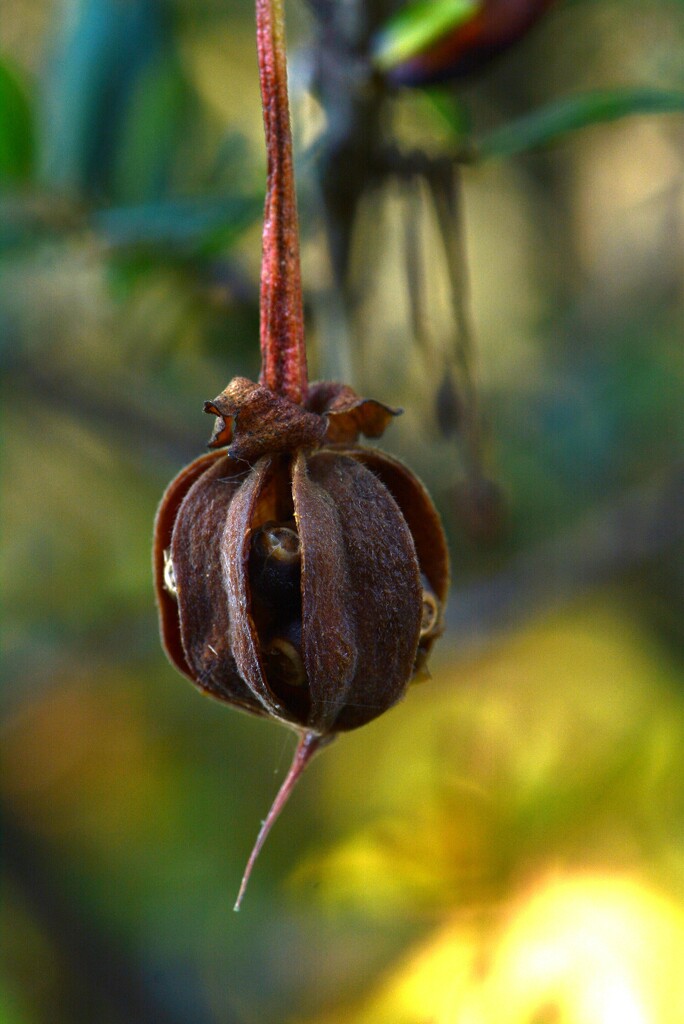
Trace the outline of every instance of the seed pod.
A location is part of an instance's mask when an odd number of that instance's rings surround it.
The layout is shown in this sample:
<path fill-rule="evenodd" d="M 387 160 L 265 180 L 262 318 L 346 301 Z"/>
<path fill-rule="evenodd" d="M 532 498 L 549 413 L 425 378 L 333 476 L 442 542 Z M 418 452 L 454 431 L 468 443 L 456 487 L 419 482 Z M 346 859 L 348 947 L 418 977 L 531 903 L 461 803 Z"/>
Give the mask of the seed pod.
<path fill-rule="evenodd" d="M 302 404 L 238 377 L 204 410 L 217 416 L 209 453 L 198 458 L 179 474 L 164 494 L 155 523 L 154 570 L 163 644 L 172 663 L 205 693 L 253 715 L 273 718 L 294 728 L 301 735 L 293 763 L 263 824 L 247 864 L 236 904 L 238 910 L 253 866 L 270 829 L 311 757 L 337 734 L 367 723 L 401 700 L 410 682 L 430 678 L 425 665 L 431 646 L 441 631 L 449 574 L 446 544 L 439 518 L 424 487 L 406 467 L 386 454 L 356 445 L 359 434 L 378 437 L 398 410 L 359 397 L 347 386 L 325 383 L 311 385 Z"/>
<path fill-rule="evenodd" d="M 447 549 L 438 516 L 422 484 L 400 462 L 378 451 L 356 446 L 359 431 L 375 436 L 396 412 L 378 403 L 360 400 L 349 388 L 327 384 L 313 385 L 303 407 L 239 377 L 206 409 L 218 416 L 211 446 L 226 446 L 196 460 L 173 481 L 161 502 L 155 530 L 155 572 L 163 642 L 173 664 L 205 692 L 250 713 L 278 719 L 300 731 L 326 737 L 364 725 L 400 700 L 439 633 L 448 583 Z"/>

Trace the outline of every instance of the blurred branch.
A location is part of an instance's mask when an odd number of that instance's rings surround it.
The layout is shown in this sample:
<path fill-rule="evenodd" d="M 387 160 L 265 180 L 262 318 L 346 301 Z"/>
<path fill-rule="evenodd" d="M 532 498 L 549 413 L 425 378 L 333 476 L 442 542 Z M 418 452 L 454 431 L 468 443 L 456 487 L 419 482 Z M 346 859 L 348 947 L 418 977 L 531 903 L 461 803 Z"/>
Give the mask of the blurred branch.
<path fill-rule="evenodd" d="M 320 150 L 319 179 L 325 212 L 332 266 L 337 285 L 346 295 L 350 244 L 358 206 L 377 167 L 378 144 L 382 136 L 381 114 L 386 88 L 380 78 L 373 74 L 369 51 L 370 41 L 386 12 L 387 0 L 348 0 L 344 5 L 326 0 L 309 0 L 318 20 L 318 33 L 312 49 L 314 87 L 326 112 L 327 128 Z"/>
<path fill-rule="evenodd" d="M 121 446 L 121 450 L 134 458 L 158 461 L 160 457 L 172 467 L 190 461 L 197 456 L 197 447 L 182 426 L 172 426 L 161 412 L 149 411 L 136 404 L 131 397 L 118 394 L 113 390 L 93 388 L 92 381 L 84 382 L 61 372 L 54 372 L 53 368 L 40 369 L 28 360 L 14 363 L 12 377 L 14 386 L 24 392 L 28 401 L 40 395 L 41 401 L 89 425 L 110 441 L 114 440 Z"/>
<path fill-rule="evenodd" d="M 633 489 L 595 510 L 570 531 L 514 558 L 503 571 L 492 578 L 454 592 L 448 610 L 448 628 L 464 655 L 489 645 L 496 636 L 521 625 L 536 615 L 558 607 L 592 588 L 607 584 L 659 557 L 684 538 L 684 465 L 677 464 L 668 471 L 660 473 L 646 484 Z"/>
<path fill-rule="evenodd" d="M 207 255 L 224 249 L 235 242 L 241 233 L 251 226 L 260 216 L 263 203 L 262 196 L 243 194 L 181 198 L 121 207 L 90 207 L 63 194 L 33 192 L 20 195 L 10 195 L 0 200 L 0 250 L 52 238 L 93 232 L 109 253 L 143 248 L 167 255 L 169 251 Z"/>

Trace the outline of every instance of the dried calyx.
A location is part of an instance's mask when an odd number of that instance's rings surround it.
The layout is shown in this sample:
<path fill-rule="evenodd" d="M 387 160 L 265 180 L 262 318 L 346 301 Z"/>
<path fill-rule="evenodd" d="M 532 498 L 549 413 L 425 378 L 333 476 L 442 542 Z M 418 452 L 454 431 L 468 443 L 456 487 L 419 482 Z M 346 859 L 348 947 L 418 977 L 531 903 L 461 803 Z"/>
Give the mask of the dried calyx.
<path fill-rule="evenodd" d="M 448 556 L 440 520 L 424 487 L 402 463 L 376 450 L 357 445 L 359 436 L 378 438 L 398 411 L 373 400 L 360 399 L 349 386 L 328 382 L 308 385 L 302 326 L 301 297 L 280 0 L 257 0 L 257 30 L 269 165 L 262 272 L 261 314 L 262 374 L 259 384 L 237 377 L 204 410 L 217 417 L 208 452 L 191 463 L 171 483 L 162 499 L 155 526 L 154 568 L 163 644 L 173 665 L 204 692 L 243 711 L 290 725 L 300 736 L 293 763 L 260 832 L 246 868 L 236 906 L 240 904 L 253 864 L 271 827 L 311 757 L 337 734 L 370 722 L 401 699 L 411 681 L 425 678 L 427 654 L 441 629 L 448 584 Z"/>

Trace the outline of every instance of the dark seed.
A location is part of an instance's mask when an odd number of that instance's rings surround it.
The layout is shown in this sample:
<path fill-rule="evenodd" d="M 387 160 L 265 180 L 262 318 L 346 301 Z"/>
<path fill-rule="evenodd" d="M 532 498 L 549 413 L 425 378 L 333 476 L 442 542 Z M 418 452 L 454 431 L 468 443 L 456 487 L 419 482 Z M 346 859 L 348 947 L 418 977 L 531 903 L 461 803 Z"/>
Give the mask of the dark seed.
<path fill-rule="evenodd" d="M 257 607 L 261 606 L 267 621 L 282 621 L 299 616 L 301 607 L 300 585 L 301 551 L 299 534 L 289 526 L 272 522 L 266 524 L 255 531 L 252 540 L 250 564 L 250 578 L 253 596 Z"/>
<path fill-rule="evenodd" d="M 264 659 L 266 675 L 271 685 L 277 688 L 279 684 L 291 687 L 304 687 L 307 683 L 306 673 L 300 652 L 294 644 L 285 638 L 278 637 L 272 640 L 264 653 Z"/>
<path fill-rule="evenodd" d="M 264 562 L 273 560 L 281 564 L 289 566 L 299 564 L 300 558 L 300 545 L 299 536 L 296 531 L 286 526 L 273 523 L 267 523 L 255 532 L 253 543 L 253 550 Z"/>
<path fill-rule="evenodd" d="M 165 550 L 163 554 L 164 560 L 163 578 L 164 588 L 175 598 L 177 598 L 178 592 L 174 567 L 171 557 L 170 550 Z"/>
<path fill-rule="evenodd" d="M 432 591 L 424 586 L 422 600 L 422 609 L 420 633 L 420 640 L 430 637 L 436 632 L 439 624 L 440 614 L 440 606 L 436 597 Z"/>

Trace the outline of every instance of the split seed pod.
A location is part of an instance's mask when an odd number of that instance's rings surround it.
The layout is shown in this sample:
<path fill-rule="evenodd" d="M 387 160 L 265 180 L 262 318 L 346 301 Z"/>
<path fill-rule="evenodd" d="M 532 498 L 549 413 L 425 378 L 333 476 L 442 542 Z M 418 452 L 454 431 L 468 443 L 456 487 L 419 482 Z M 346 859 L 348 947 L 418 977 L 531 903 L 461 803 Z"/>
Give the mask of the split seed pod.
<path fill-rule="evenodd" d="M 442 627 L 442 612 L 448 585 L 447 549 L 438 516 L 424 487 L 404 465 L 384 453 L 355 445 L 359 432 L 376 437 L 396 412 L 377 402 L 359 400 L 349 387 L 326 384 L 312 385 L 303 407 L 239 377 L 205 409 L 217 416 L 211 451 L 186 467 L 167 489 L 158 512 L 155 533 L 155 576 L 164 646 L 173 664 L 206 693 L 252 714 L 274 718 L 299 730 L 326 737 L 364 725 L 400 700 L 413 677 L 422 671 L 431 646 Z"/>
<path fill-rule="evenodd" d="M 360 400 L 349 386 L 327 383 L 312 384 L 302 405 L 242 378 L 237 378 L 204 410 L 217 416 L 209 453 L 196 459 L 177 476 L 164 494 L 155 523 L 154 570 L 163 644 L 172 663 L 202 691 L 245 712 L 278 720 L 301 734 L 293 764 L 260 833 L 247 866 L 236 906 L 240 903 L 252 867 L 267 834 L 311 756 L 338 733 L 364 725 L 400 701 L 411 682 L 425 679 L 427 655 L 441 630 L 449 577 L 447 548 L 439 517 L 423 485 L 401 462 L 377 450 L 356 445 L 358 436 L 378 437 L 397 411 L 371 400 Z"/>

